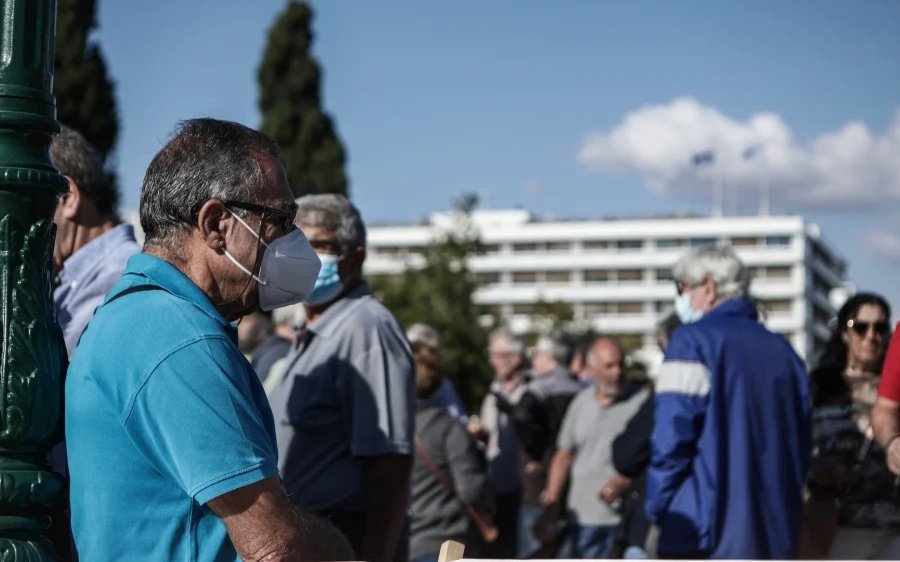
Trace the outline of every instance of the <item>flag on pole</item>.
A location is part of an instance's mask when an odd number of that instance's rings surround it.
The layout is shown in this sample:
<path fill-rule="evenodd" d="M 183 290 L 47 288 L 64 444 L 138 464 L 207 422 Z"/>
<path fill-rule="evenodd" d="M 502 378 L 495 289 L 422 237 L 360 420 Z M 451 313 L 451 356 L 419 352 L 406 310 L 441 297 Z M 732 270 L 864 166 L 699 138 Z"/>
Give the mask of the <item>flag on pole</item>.
<path fill-rule="evenodd" d="M 715 159 L 715 153 L 711 150 L 695 153 L 692 157 L 693 165 L 697 166 L 706 165 L 714 163 Z"/>
<path fill-rule="evenodd" d="M 761 153 L 762 153 L 763 149 L 762 145 L 753 145 L 747 148 L 742 154 L 744 160 L 749 160 L 754 158 Z"/>

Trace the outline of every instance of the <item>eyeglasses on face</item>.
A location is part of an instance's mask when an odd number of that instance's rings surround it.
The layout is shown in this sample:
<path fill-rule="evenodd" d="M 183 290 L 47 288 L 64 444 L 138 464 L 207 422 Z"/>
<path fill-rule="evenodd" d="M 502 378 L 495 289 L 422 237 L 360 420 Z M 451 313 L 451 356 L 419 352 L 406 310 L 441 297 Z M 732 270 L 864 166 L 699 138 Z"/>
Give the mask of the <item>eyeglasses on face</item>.
<path fill-rule="evenodd" d="M 295 227 L 295 221 L 298 207 L 295 203 L 291 202 L 285 210 L 247 202 L 230 200 L 222 202 L 227 206 L 241 209 L 260 214 L 264 220 L 268 218 L 280 219 L 280 225 L 285 233 L 292 231 Z"/>
<path fill-rule="evenodd" d="M 846 324 L 847 328 L 852 329 L 855 333 L 861 337 L 864 337 L 868 332 L 871 327 L 876 335 L 885 336 L 888 332 L 890 327 L 888 321 L 866 322 L 853 319 L 849 319 Z"/>

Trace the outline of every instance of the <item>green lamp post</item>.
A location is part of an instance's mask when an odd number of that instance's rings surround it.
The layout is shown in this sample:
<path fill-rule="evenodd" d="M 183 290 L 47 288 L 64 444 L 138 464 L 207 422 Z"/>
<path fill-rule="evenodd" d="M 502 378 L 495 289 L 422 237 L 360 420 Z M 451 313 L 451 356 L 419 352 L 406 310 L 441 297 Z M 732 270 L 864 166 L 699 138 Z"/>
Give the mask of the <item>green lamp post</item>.
<path fill-rule="evenodd" d="M 57 558 L 50 543 L 40 535 L 49 526 L 48 506 L 58 498 L 62 483 L 61 477 L 49 471 L 46 460 L 48 450 L 60 435 L 63 371 L 65 364 L 65 348 L 53 314 L 51 298 L 51 262 L 54 231 L 52 219 L 58 195 L 66 189 L 66 181 L 51 164 L 48 151 L 52 134 L 58 130 L 52 87 L 56 0 L 0 0 L 0 179 L 0 391 L 0 562 L 53 560 Z"/>

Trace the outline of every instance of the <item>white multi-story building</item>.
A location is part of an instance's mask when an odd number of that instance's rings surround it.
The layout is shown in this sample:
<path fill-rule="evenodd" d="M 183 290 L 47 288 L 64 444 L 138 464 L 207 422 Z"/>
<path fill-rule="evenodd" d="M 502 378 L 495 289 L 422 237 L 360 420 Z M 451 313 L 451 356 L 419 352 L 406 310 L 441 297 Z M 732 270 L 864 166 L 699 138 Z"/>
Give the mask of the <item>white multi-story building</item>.
<path fill-rule="evenodd" d="M 845 285 L 846 263 L 825 244 L 816 225 L 805 222 L 801 216 L 755 216 L 632 218 L 585 220 L 538 220 L 525 210 L 475 210 L 469 221 L 480 237 L 485 253 L 471 257 L 469 267 L 482 283 L 475 296 L 476 302 L 494 309 L 515 332 L 529 330 L 535 303 L 561 301 L 572 305 L 576 322 L 604 333 L 639 339 L 645 356 L 656 355 L 656 325 L 672 308 L 675 290 L 670 267 L 691 247 L 717 242 L 730 244 L 752 272 L 751 295 L 763 302 L 766 326 L 788 338 L 801 356 L 813 361 L 828 337 L 828 320 L 835 314 L 830 297 Z M 460 225 L 457 214 L 434 213 L 427 224 L 369 226 L 367 274 L 392 274 L 417 264 L 416 250 L 441 237 L 443 233 Z"/>

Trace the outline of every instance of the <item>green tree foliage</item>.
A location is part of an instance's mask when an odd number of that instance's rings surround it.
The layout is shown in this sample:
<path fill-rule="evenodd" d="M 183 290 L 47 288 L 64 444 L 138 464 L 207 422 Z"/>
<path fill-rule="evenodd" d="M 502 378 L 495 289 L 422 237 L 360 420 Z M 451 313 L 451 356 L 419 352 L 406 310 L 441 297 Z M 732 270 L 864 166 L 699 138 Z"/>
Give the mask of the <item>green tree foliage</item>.
<path fill-rule="evenodd" d="M 374 290 L 385 305 L 406 328 L 416 322 L 426 322 L 438 330 L 445 359 L 446 373 L 453 381 L 463 401 L 471 411 L 476 411 L 492 379 L 492 372 L 486 358 L 487 332 L 479 323 L 479 311 L 472 298 L 478 284 L 466 265 L 466 258 L 479 250 L 479 240 L 465 225 L 465 213 L 460 214 L 461 227 L 423 249 L 421 256 L 422 263 L 409 263 L 402 275 L 378 276 L 371 279 Z"/>
<path fill-rule="evenodd" d="M 57 115 L 59 121 L 77 130 L 98 149 L 105 159 L 113 151 L 118 135 L 119 121 L 114 94 L 114 85 L 108 75 L 105 62 L 98 44 L 90 35 L 97 25 L 95 0 L 59 0 L 56 35 L 54 82 L 54 93 L 57 103 Z"/>
<path fill-rule="evenodd" d="M 291 0 L 269 31 L 268 42 L 258 73 L 260 89 L 259 105 L 263 116 L 261 130 L 276 140 L 281 148 L 288 178 L 296 195 L 316 193 L 330 193 L 347 194 L 348 188 L 344 167 L 345 152 L 331 119 L 322 109 L 320 94 L 321 70 L 309 52 L 314 38 L 311 28 L 312 12 L 307 3 Z"/>

